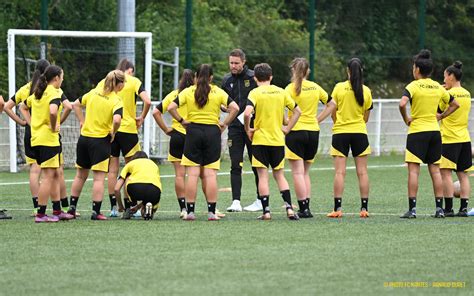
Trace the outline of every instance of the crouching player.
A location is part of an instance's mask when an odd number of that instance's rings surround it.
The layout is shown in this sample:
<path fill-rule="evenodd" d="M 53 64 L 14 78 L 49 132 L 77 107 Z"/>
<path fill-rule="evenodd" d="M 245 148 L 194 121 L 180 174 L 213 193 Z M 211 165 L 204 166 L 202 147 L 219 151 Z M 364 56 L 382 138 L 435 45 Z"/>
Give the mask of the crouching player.
<path fill-rule="evenodd" d="M 131 202 L 142 201 L 138 206 L 142 211 L 142 217 L 146 220 L 151 220 L 154 214 L 158 208 L 161 195 L 161 185 L 159 169 L 157 165 L 153 161 L 149 159 L 146 153 L 142 151 L 137 151 L 122 170 L 114 188 L 116 198 L 120 198 L 120 194 L 121 188 L 125 185 L 126 192 L 128 193 L 128 198 L 124 200 L 126 211 L 130 211 L 130 206 Z"/>

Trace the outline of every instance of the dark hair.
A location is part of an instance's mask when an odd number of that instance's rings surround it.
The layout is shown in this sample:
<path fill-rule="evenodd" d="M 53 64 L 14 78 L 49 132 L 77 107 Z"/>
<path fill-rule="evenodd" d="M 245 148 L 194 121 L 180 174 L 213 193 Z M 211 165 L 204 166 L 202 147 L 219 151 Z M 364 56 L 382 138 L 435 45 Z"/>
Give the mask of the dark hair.
<path fill-rule="evenodd" d="M 234 57 L 238 57 L 243 61 L 247 60 L 246 59 L 246 56 L 242 49 L 236 49 L 232 50 L 229 54 L 229 58 L 230 56 Z"/>
<path fill-rule="evenodd" d="M 272 69 L 269 64 L 265 63 L 261 63 L 254 66 L 254 75 L 256 79 L 260 82 L 269 81 L 272 75 Z"/>
<path fill-rule="evenodd" d="M 48 85 L 55 77 L 60 76 L 63 70 L 58 66 L 54 65 L 49 65 L 46 69 L 44 73 L 40 76 L 36 87 L 34 91 L 35 96 L 38 101 L 42 97 L 44 92 Z"/>
<path fill-rule="evenodd" d="M 137 151 L 131 158 L 131 160 L 139 159 L 141 158 L 148 159 L 148 154 L 147 156 L 146 152 L 142 151 Z"/>
<path fill-rule="evenodd" d="M 44 59 L 41 59 L 36 62 L 36 63 L 34 72 L 31 80 L 30 95 L 33 94 L 35 88 L 41 75 L 42 74 L 43 74 L 48 66 L 50 66 L 50 64 L 48 60 Z"/>
<path fill-rule="evenodd" d="M 415 57 L 414 55 L 414 63 L 415 67 L 419 67 L 420 73 L 423 77 L 429 77 L 431 74 L 433 70 L 433 62 L 431 58 L 431 53 L 430 51 L 426 49 L 422 49 Z"/>
<path fill-rule="evenodd" d="M 292 76 L 291 80 L 294 84 L 294 88 L 296 95 L 300 95 L 301 94 L 302 84 L 303 81 L 306 77 L 309 72 L 309 65 L 308 61 L 304 58 L 296 58 L 291 62 L 290 67 L 292 72 Z"/>
<path fill-rule="evenodd" d="M 462 72 L 462 67 L 463 65 L 461 61 L 455 61 L 452 65 L 448 66 L 445 71 L 450 75 L 453 74 L 457 81 L 461 81 L 463 73 Z"/>
<path fill-rule="evenodd" d="M 207 64 L 203 64 L 199 66 L 199 67 L 196 73 L 197 80 L 195 94 L 194 93 L 195 101 L 199 108 L 203 108 L 207 103 L 209 94 L 211 89 L 210 82 L 210 77 L 214 74 L 211 66 Z"/>
<path fill-rule="evenodd" d="M 178 91 L 180 92 L 186 88 L 194 84 L 194 75 L 191 69 L 184 69 L 184 70 L 181 77 L 179 82 Z"/>
<path fill-rule="evenodd" d="M 120 70 L 124 72 L 129 69 L 132 68 L 134 72 L 135 70 L 134 64 L 130 61 L 128 59 L 124 58 L 125 59 L 120 60 L 116 67 L 117 70 Z"/>
<path fill-rule="evenodd" d="M 364 81 L 363 80 L 363 72 L 362 63 L 360 59 L 356 58 L 351 58 L 348 62 L 347 66 L 349 70 L 350 78 L 350 83 L 355 96 L 357 102 L 359 106 L 363 106 L 364 102 L 363 85 Z"/>

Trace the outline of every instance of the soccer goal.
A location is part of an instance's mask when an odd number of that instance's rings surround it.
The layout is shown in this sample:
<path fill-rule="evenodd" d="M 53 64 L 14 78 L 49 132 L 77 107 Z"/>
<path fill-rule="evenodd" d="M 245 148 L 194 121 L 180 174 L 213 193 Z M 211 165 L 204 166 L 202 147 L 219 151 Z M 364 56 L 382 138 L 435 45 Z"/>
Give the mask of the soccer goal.
<path fill-rule="evenodd" d="M 68 98 L 72 101 L 92 88 L 111 70 L 115 68 L 123 52 L 133 52 L 135 58 L 136 76 L 140 78 L 144 84 L 146 91 L 151 95 L 152 75 L 152 33 L 148 32 L 63 31 L 45 30 L 31 30 L 9 29 L 8 34 L 8 82 L 9 97 L 13 96 L 20 87 L 29 81 L 32 70 L 30 61 L 45 58 L 63 68 L 65 76 L 62 88 Z M 76 145 L 79 134 L 79 124 L 72 113 L 61 128 L 64 158 L 66 165 L 72 166 L 75 161 Z M 23 136 L 24 128 L 17 126 L 13 120 L 9 120 L 8 136 L 9 142 L 9 162 L 10 172 L 17 172 L 19 163 L 24 159 L 23 144 Z M 150 141 L 145 139 L 150 139 L 151 121 L 151 113 L 146 118 L 140 136 L 143 150 L 148 153 L 150 149 Z M 137 42 L 128 42 L 124 44 L 132 44 L 133 48 L 118 48 L 119 39 L 132 39 Z"/>

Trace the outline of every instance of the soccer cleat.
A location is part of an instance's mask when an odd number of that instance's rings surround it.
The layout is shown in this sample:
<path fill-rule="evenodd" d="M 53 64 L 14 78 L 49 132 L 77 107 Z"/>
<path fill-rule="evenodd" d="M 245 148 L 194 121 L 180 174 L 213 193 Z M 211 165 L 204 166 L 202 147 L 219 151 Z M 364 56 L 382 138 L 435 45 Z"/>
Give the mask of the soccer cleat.
<path fill-rule="evenodd" d="M 0 210 L 0 219 L 11 219 L 13 218 L 6 213 L 7 210 L 3 209 L 4 210 Z"/>
<path fill-rule="evenodd" d="M 153 207 L 152 203 L 148 202 L 145 207 L 144 220 L 151 220 L 153 216 Z"/>
<path fill-rule="evenodd" d="M 119 215 L 118 209 L 116 205 L 114 206 L 113 206 L 110 212 L 109 217 L 118 217 Z"/>
<path fill-rule="evenodd" d="M 181 219 L 185 218 L 187 214 L 187 210 L 184 208 L 183 208 L 180 213 L 180 217 Z"/>
<path fill-rule="evenodd" d="M 271 220 L 271 216 L 270 212 L 267 212 L 263 214 L 262 215 L 257 217 L 258 220 L 262 220 L 266 221 Z"/>
<path fill-rule="evenodd" d="M 196 218 L 194 212 L 191 212 L 187 214 L 186 217 L 183 218 L 183 220 L 188 221 L 194 221 Z"/>
<path fill-rule="evenodd" d="M 131 216 L 134 218 L 141 218 L 142 217 L 141 212 L 142 211 L 137 211 Z"/>
<path fill-rule="evenodd" d="M 227 215 L 226 214 L 221 212 L 217 209 L 216 208 L 215 213 L 218 218 L 223 218 Z"/>
<path fill-rule="evenodd" d="M 454 217 L 456 216 L 454 212 L 454 210 L 446 211 L 445 209 L 444 212 L 445 217 Z"/>
<path fill-rule="evenodd" d="M 75 206 L 70 206 L 67 212 L 67 214 L 72 215 L 74 218 L 79 217 L 78 212 L 76 210 Z"/>
<path fill-rule="evenodd" d="M 363 209 L 360 211 L 360 218 L 368 218 L 369 216 L 369 214 L 367 210 Z"/>
<path fill-rule="evenodd" d="M 327 214 L 327 217 L 332 218 L 341 218 L 343 215 L 341 210 L 337 210 L 339 211 L 332 211 L 332 212 Z"/>
<path fill-rule="evenodd" d="M 97 213 L 93 211 L 91 216 L 91 220 L 98 220 L 100 221 L 107 220 L 107 217 L 104 215 L 100 213 Z"/>
<path fill-rule="evenodd" d="M 122 219 L 128 220 L 131 219 L 132 215 L 131 213 L 131 209 L 130 208 L 126 208 L 122 215 Z"/>
<path fill-rule="evenodd" d="M 445 215 L 443 209 L 438 207 L 439 208 L 436 208 L 435 214 L 431 217 L 438 218 L 445 218 Z"/>
<path fill-rule="evenodd" d="M 233 200 L 231 206 L 230 206 L 227 208 L 227 212 L 242 212 L 242 207 L 240 201 L 241 200 Z"/>
<path fill-rule="evenodd" d="M 37 215 L 35 218 L 35 223 L 52 223 L 60 221 L 58 220 L 60 219 L 56 216 L 51 216 L 51 217 L 46 215 L 42 215 L 42 216 Z"/>
<path fill-rule="evenodd" d="M 303 212 L 299 211 L 298 210 L 297 214 L 299 217 L 300 218 L 313 218 L 313 216 L 310 210 L 309 209 L 305 209 Z"/>
<path fill-rule="evenodd" d="M 467 212 L 467 215 L 470 216 L 474 216 L 474 208 L 471 209 L 471 210 Z"/>
<path fill-rule="evenodd" d="M 218 215 L 214 213 L 210 212 L 208 212 L 208 221 L 216 221 L 220 220 L 220 216 L 219 218 Z"/>
<path fill-rule="evenodd" d="M 462 210 L 455 214 L 456 217 L 467 217 L 469 216 L 467 210 Z"/>
<path fill-rule="evenodd" d="M 290 220 L 299 220 L 299 216 L 296 214 L 292 208 L 287 208 L 286 210 L 287 214 L 287 218 Z"/>
<path fill-rule="evenodd" d="M 407 219 L 412 219 L 416 218 L 416 211 L 414 208 L 413 210 L 409 210 L 401 216 L 400 217 L 400 218 Z"/>
<path fill-rule="evenodd" d="M 244 211 L 248 211 L 252 212 L 261 211 L 263 208 L 260 200 L 256 199 L 252 204 L 243 208 Z"/>
<path fill-rule="evenodd" d="M 59 220 L 65 221 L 70 220 L 75 218 L 74 215 L 67 213 L 63 211 L 61 211 L 57 214 L 53 212 L 53 216 L 58 217 Z"/>

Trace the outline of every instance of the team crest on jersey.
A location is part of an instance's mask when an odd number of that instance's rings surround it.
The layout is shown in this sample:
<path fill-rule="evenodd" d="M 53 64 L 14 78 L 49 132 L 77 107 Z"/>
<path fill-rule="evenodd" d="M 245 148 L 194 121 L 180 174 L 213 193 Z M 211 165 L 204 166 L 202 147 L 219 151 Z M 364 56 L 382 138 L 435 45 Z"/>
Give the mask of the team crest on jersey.
<path fill-rule="evenodd" d="M 244 83 L 245 87 L 249 87 L 250 85 L 250 81 L 248 80 L 244 80 Z"/>
<path fill-rule="evenodd" d="M 233 88 L 233 83 L 230 83 L 230 87 Z"/>

